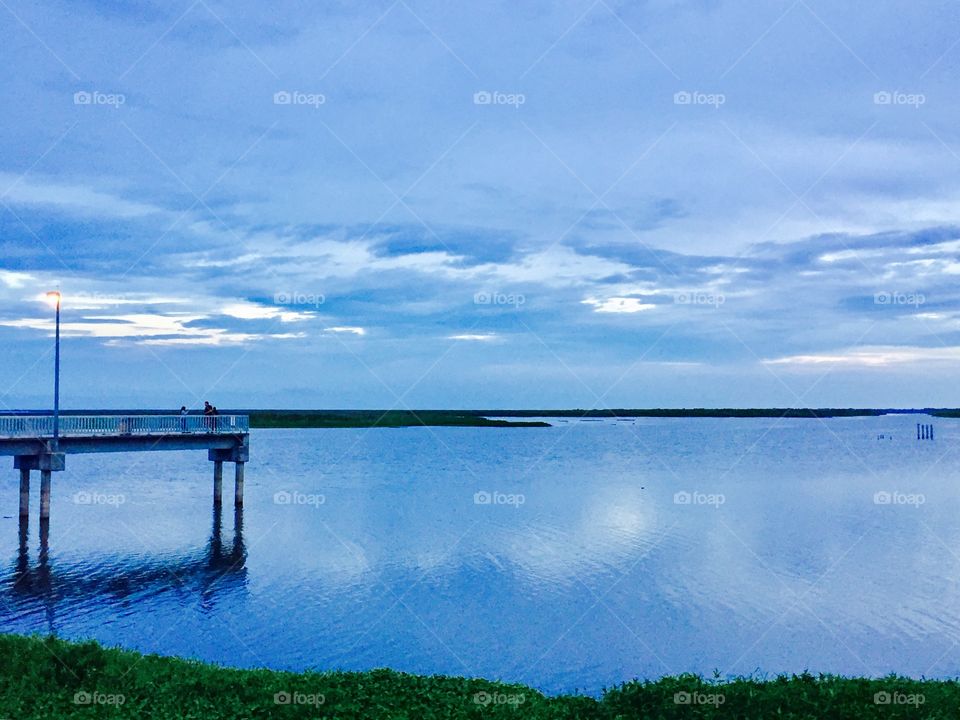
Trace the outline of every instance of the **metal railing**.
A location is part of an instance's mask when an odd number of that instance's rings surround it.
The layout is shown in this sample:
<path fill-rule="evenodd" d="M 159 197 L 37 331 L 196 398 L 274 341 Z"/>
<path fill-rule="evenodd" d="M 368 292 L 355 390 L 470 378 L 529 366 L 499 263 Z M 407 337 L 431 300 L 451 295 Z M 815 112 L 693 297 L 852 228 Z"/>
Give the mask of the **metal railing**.
<path fill-rule="evenodd" d="M 59 419 L 59 432 L 61 436 L 114 436 L 137 435 L 163 435 L 184 433 L 229 434 L 249 432 L 249 415 L 101 415 L 97 416 L 61 415 Z M 37 416 L 9 416 L 0 416 L 0 438 L 48 437 L 53 435 L 53 417 L 49 415 Z"/>

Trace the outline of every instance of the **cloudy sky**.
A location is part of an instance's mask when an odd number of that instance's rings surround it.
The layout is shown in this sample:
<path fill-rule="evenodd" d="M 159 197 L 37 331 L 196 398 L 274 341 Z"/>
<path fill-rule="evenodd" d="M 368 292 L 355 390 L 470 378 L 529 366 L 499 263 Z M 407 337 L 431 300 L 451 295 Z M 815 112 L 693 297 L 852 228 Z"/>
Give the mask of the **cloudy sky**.
<path fill-rule="evenodd" d="M 222 407 L 378 407 L 960 406 L 960 98 L 960 16 L 949 1 L 908 0 L 839 3 L 822 0 L 601 0 L 456 3 L 431 1 L 225 3 L 213 0 L 138 2 L 0 0 L 0 102 L 0 401 L 4 409 L 50 405 L 53 314 L 42 293 L 58 286 L 64 295 L 63 404 L 68 407 L 177 407 L 210 399 Z"/>

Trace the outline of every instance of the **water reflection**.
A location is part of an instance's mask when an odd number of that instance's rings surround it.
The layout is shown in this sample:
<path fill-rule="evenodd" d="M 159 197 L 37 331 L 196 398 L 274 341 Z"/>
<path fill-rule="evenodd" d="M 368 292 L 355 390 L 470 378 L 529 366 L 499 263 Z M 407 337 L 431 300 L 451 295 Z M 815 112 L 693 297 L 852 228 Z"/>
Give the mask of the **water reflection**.
<path fill-rule="evenodd" d="M 213 509 L 213 526 L 204 561 L 196 569 L 201 588 L 201 606 L 206 613 L 215 609 L 218 592 L 232 592 L 236 590 L 244 590 L 247 584 L 246 551 L 243 538 L 243 507 L 236 507 L 234 511 L 234 533 L 232 542 L 225 546 L 222 539 L 222 505 L 216 504 Z"/>
<path fill-rule="evenodd" d="M 174 589 L 182 593 L 197 592 L 202 612 L 209 613 L 215 610 L 219 596 L 246 591 L 248 577 L 246 548 L 243 535 L 243 508 L 235 508 L 232 538 L 224 539 L 223 532 L 222 506 L 213 506 L 211 534 L 203 550 L 174 555 L 118 555 L 97 559 L 84 558 L 73 562 L 50 561 L 50 520 L 40 520 L 36 560 L 31 562 L 29 518 L 21 517 L 18 530 L 19 548 L 4 599 L 9 610 L 24 614 L 42 609 L 46 617 L 46 632 L 55 632 L 57 609 L 68 602 L 72 607 L 90 601 L 112 600 L 122 603 L 139 597 L 156 595 Z"/>

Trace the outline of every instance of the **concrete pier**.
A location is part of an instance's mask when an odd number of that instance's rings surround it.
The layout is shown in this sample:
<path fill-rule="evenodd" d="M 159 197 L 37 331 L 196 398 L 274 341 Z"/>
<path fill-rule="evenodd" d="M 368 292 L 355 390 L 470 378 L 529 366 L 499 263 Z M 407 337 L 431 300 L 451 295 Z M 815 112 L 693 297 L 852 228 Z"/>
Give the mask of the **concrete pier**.
<path fill-rule="evenodd" d="M 106 415 L 97 416 L 61 414 L 57 429 L 50 415 L 0 415 L 0 456 L 14 456 L 14 468 L 20 470 L 19 514 L 23 519 L 29 515 L 30 476 L 32 470 L 39 470 L 41 475 L 40 504 L 40 519 L 45 522 L 50 518 L 52 473 L 65 470 L 66 454 L 116 452 L 141 452 L 169 450 L 207 449 L 209 460 L 214 461 L 214 505 L 222 504 L 222 462 L 234 462 L 236 466 L 235 499 L 238 508 L 243 504 L 244 463 L 249 460 L 249 417 L 242 415 L 218 415 L 213 423 L 209 417 L 198 415 Z"/>

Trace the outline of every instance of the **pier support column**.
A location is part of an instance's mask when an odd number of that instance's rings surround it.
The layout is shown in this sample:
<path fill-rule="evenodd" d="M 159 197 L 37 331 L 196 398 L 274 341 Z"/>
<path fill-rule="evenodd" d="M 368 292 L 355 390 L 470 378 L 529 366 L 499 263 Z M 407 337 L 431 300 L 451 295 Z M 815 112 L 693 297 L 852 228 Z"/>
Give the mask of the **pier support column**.
<path fill-rule="evenodd" d="M 52 474 L 50 470 L 41 470 L 40 512 L 40 516 L 41 520 L 45 519 L 49 519 L 50 515 L 51 481 Z"/>
<path fill-rule="evenodd" d="M 222 503 L 222 489 L 223 467 L 223 462 L 218 460 L 214 461 L 214 474 L 213 501 L 215 506 L 220 506 Z"/>
<path fill-rule="evenodd" d="M 244 473 L 245 463 L 241 461 L 237 461 L 235 464 L 235 507 L 241 508 L 243 505 Z"/>
<path fill-rule="evenodd" d="M 21 518 L 29 516 L 30 477 L 31 472 L 29 468 L 20 467 L 20 486 L 19 515 Z"/>
<path fill-rule="evenodd" d="M 223 448 L 213 448 L 208 451 L 208 459 L 214 463 L 214 504 L 218 505 L 222 498 L 222 462 L 231 462 L 235 463 L 235 507 L 240 509 L 243 505 L 244 475 L 245 463 L 249 458 L 249 438 L 245 435 L 234 439 L 236 443 L 233 447 Z"/>

